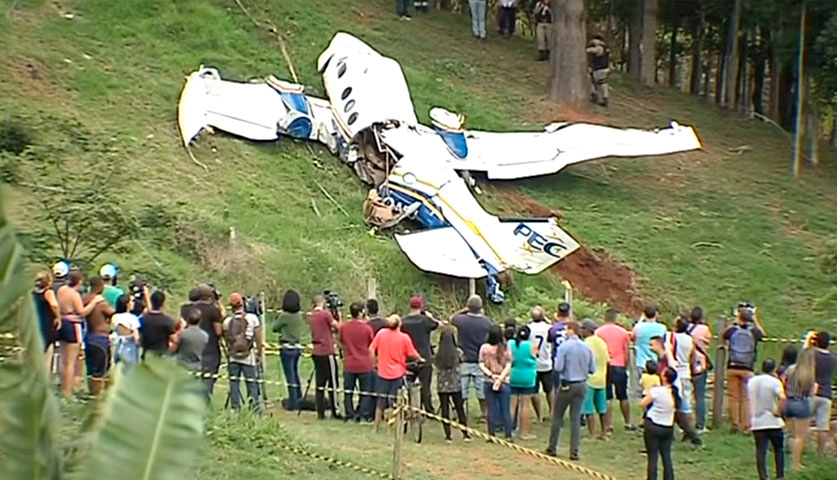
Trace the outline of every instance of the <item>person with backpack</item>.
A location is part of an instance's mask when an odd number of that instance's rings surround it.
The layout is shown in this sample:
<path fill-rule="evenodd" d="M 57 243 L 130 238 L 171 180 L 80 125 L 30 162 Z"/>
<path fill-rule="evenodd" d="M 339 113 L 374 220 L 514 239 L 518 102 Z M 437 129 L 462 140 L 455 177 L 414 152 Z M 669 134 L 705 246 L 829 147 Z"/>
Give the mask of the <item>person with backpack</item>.
<path fill-rule="evenodd" d="M 726 343 L 728 352 L 727 371 L 726 376 L 730 418 L 733 432 L 738 431 L 745 433 L 749 432 L 750 414 L 750 408 L 747 390 L 747 382 L 754 374 L 754 368 L 757 351 L 757 343 L 764 338 L 764 331 L 755 314 L 755 308 L 749 305 L 741 304 L 738 309 L 735 323 L 724 330 L 722 337 Z"/>
<path fill-rule="evenodd" d="M 230 380 L 230 402 L 233 409 L 237 412 L 241 410 L 242 397 L 240 390 L 240 379 L 244 378 L 250 402 L 251 410 L 261 415 L 260 392 L 257 364 L 261 358 L 262 346 L 260 319 L 256 314 L 246 313 L 244 299 L 240 293 L 232 293 L 229 298 L 233 314 L 223 321 L 223 336 L 229 356 L 228 369 Z"/>

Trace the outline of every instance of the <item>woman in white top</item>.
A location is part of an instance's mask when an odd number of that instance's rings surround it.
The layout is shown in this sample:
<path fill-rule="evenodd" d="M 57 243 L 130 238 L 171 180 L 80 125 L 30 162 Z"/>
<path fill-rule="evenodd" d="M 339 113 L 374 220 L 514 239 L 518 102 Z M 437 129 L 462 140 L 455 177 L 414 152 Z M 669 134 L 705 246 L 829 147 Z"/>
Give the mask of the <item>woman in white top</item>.
<path fill-rule="evenodd" d="M 116 312 L 111 319 L 111 324 L 116 337 L 114 363 L 123 363 L 127 369 L 139 362 L 139 354 L 140 336 L 139 334 L 140 322 L 138 317 L 132 313 L 133 309 L 133 297 L 127 294 L 123 294 L 117 299 L 115 307 Z"/>
<path fill-rule="evenodd" d="M 677 375 L 677 371 L 671 367 L 660 374 L 662 383 L 660 386 L 652 387 L 641 402 L 642 408 L 648 408 L 644 423 L 644 440 L 647 453 L 647 480 L 657 480 L 658 464 L 658 458 L 662 456 L 664 480 L 674 480 L 674 471 L 671 454 L 671 450 L 674 436 L 675 413 L 679 407 L 682 400 L 679 392 Z"/>
<path fill-rule="evenodd" d="M 761 374 L 755 376 L 748 381 L 748 397 L 751 403 L 751 429 L 756 443 L 756 462 L 759 480 L 764 480 L 768 479 L 765 462 L 768 446 L 772 444 L 777 479 L 784 479 L 784 422 L 781 416 L 781 406 L 785 399 L 784 387 L 776 374 L 776 362 L 772 359 L 766 359 L 762 364 Z"/>

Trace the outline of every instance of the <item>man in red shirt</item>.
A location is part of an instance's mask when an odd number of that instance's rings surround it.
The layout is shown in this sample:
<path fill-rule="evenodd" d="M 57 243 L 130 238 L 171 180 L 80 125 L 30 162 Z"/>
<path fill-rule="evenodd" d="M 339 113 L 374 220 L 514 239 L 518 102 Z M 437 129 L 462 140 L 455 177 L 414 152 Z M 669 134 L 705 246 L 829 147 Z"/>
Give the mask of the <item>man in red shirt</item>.
<path fill-rule="evenodd" d="M 618 315 L 618 311 L 612 308 L 605 312 L 605 323 L 596 330 L 596 335 L 603 339 L 607 345 L 610 357 L 610 361 L 607 373 L 607 381 L 606 396 L 608 403 L 608 416 L 612 416 L 612 401 L 614 397 L 620 402 L 620 407 L 624 422 L 624 428 L 628 431 L 633 431 L 637 428 L 631 423 L 631 412 L 628 394 L 628 376 L 627 365 L 631 340 L 631 335 L 628 330 L 616 322 Z"/>
<path fill-rule="evenodd" d="M 369 348 L 370 355 L 377 355 L 378 388 L 376 392 L 379 396 L 375 413 L 375 431 L 379 430 L 385 409 L 391 408 L 393 401 L 404 381 L 407 371 L 407 359 L 417 359 L 420 364 L 425 360 L 419 355 L 409 335 L 401 331 L 401 318 L 397 315 L 392 315 L 387 320 L 387 327 L 380 330 L 373 340 Z"/>
<path fill-rule="evenodd" d="M 372 422 L 374 418 L 372 399 L 367 393 L 371 390 L 373 363 L 373 357 L 370 353 L 369 349 L 374 337 L 373 328 L 362 318 L 364 309 L 363 305 L 357 301 L 350 305 L 351 319 L 340 326 L 338 338 L 344 353 L 345 421 L 352 419 L 356 422 L 360 422 L 362 418 L 366 421 Z M 355 411 L 353 402 L 354 390 L 356 383 L 360 391 L 360 402 L 359 409 Z"/>
<path fill-rule="evenodd" d="M 337 419 L 341 418 L 336 392 L 339 387 L 338 376 L 338 368 L 335 353 L 334 333 L 338 332 L 338 322 L 326 308 L 324 296 L 318 295 L 313 298 L 314 310 L 308 314 L 308 320 L 313 347 L 312 357 L 314 365 L 316 386 L 315 401 L 318 419 L 325 419 L 325 391 L 328 390 L 329 404 L 333 418 Z"/>

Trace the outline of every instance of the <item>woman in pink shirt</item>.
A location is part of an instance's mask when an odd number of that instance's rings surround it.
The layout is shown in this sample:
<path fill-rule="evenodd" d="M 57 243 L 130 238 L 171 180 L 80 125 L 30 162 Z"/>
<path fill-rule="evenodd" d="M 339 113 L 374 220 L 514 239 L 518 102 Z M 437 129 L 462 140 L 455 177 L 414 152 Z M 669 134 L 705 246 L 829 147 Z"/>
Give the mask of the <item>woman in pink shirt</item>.
<path fill-rule="evenodd" d="M 479 351 L 479 366 L 485 376 L 484 386 L 488 415 L 488 434 L 494 436 L 498 429 L 503 428 L 506 440 L 512 440 L 512 425 L 510 405 L 511 391 L 509 380 L 512 364 L 510 351 L 504 339 L 503 330 L 497 325 L 493 325 L 489 331 L 487 341 L 481 347 Z"/>
<path fill-rule="evenodd" d="M 624 420 L 625 430 L 632 431 L 637 429 L 631 422 L 631 410 L 628 395 L 628 377 L 627 364 L 631 339 L 631 333 L 625 328 L 616 322 L 618 315 L 617 310 L 610 308 L 605 314 L 605 323 L 596 329 L 595 334 L 604 340 L 607 345 L 610 358 L 607 374 L 607 380 L 606 397 L 608 401 L 607 414 L 609 418 L 612 414 L 611 400 L 615 397 L 620 403 L 620 409 Z"/>
<path fill-rule="evenodd" d="M 702 308 L 697 306 L 692 309 L 690 316 L 690 324 L 687 331 L 695 341 L 696 351 L 695 363 L 693 367 L 692 376 L 692 380 L 695 399 L 696 421 L 695 426 L 698 433 L 703 433 L 705 430 L 707 410 L 706 397 L 707 374 L 710 368 L 711 361 L 704 353 L 708 351 L 712 336 L 710 329 L 705 322 Z"/>

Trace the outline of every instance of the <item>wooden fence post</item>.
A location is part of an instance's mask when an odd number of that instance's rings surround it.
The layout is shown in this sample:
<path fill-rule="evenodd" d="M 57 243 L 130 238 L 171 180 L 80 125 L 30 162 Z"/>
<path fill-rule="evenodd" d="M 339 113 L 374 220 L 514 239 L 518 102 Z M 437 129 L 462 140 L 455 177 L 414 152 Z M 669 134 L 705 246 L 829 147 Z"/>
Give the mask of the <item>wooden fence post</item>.
<path fill-rule="evenodd" d="M 638 400 L 642 397 L 637 395 L 639 388 L 639 379 L 636 373 L 637 369 L 635 364 L 636 348 L 634 344 L 632 343 L 629 348 L 628 353 L 628 359 L 626 365 L 629 382 L 628 398 L 632 400 Z"/>
<path fill-rule="evenodd" d="M 402 449 L 404 432 L 405 416 L 405 409 L 407 408 L 406 393 L 406 389 L 400 389 L 397 398 L 395 413 L 396 412 L 395 425 L 394 448 L 393 454 L 392 477 L 393 480 L 402 480 Z"/>
<path fill-rule="evenodd" d="M 260 292 L 259 297 L 260 313 L 260 336 L 262 347 L 261 355 L 259 360 L 261 364 L 259 375 L 259 377 L 262 382 L 259 386 L 260 388 L 262 400 L 266 403 L 268 399 L 266 391 L 267 390 L 266 377 L 266 355 L 265 351 L 266 345 L 266 332 L 268 327 L 266 324 L 267 315 L 266 317 L 265 292 Z M 266 408 L 265 404 L 262 408 Z"/>
<path fill-rule="evenodd" d="M 474 296 L 476 293 L 476 283 L 474 278 L 470 278 L 469 281 L 469 297 Z"/>
<path fill-rule="evenodd" d="M 377 299 L 377 280 L 373 277 L 369 277 L 367 280 L 367 299 Z"/>
<path fill-rule="evenodd" d="M 713 399 L 713 408 L 712 412 L 713 418 L 713 428 L 717 430 L 721 427 L 723 421 L 724 413 L 725 382 L 726 370 L 726 347 L 721 335 L 725 329 L 727 321 L 726 316 L 720 316 L 718 322 L 716 330 L 717 341 L 714 364 Z"/>

